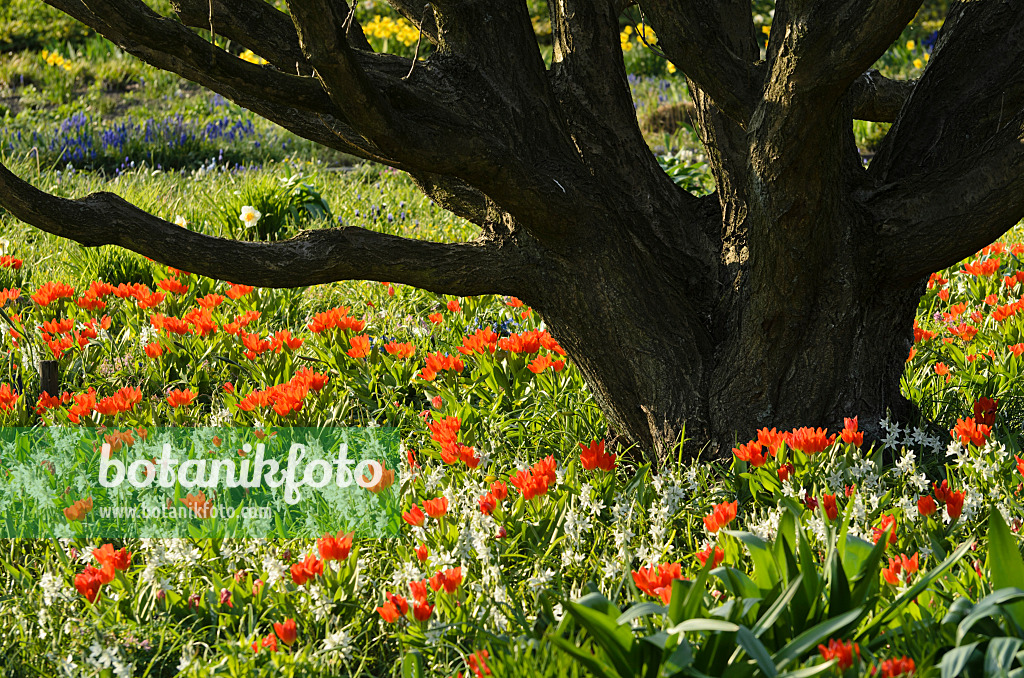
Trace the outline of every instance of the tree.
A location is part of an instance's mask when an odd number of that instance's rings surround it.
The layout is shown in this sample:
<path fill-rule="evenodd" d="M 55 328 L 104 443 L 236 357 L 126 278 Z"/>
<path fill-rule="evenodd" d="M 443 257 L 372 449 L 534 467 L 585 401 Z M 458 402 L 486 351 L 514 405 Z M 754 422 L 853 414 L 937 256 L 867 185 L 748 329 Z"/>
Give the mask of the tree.
<path fill-rule="evenodd" d="M 749 0 L 549 0 L 554 56 L 549 69 L 541 58 L 524 0 L 389 0 L 436 48 L 425 62 L 373 53 L 345 0 L 288 0 L 288 15 L 261 0 L 173 0 L 177 19 L 159 16 L 138 0 L 46 0 L 152 65 L 178 73 L 314 142 L 407 171 L 431 199 L 482 228 L 475 243 L 445 244 L 404 239 L 354 228 L 307 232 L 279 244 L 232 242 L 183 230 L 104 192 L 69 201 L 42 193 L 0 167 L 0 204 L 26 223 L 86 245 L 118 244 L 174 267 L 235 282 L 287 287 L 347 279 L 388 280 L 455 295 L 515 294 L 535 307 L 582 371 L 613 426 L 664 459 L 684 428 L 688 438 L 728 446 L 763 426 L 836 425 L 855 414 L 870 435 L 887 410 L 904 419 L 912 408 L 899 392 L 900 376 L 912 342 L 912 321 L 928 275 L 988 245 L 1024 215 L 1024 5 L 1017 0 L 954 0 L 930 62 L 919 82 L 894 82 L 867 70 L 913 19 L 923 0 L 778 0 L 765 60 L 760 58 Z M 635 3 L 659 37 L 659 46 L 688 80 L 718 191 L 699 199 L 676 186 L 663 172 L 638 130 L 619 43 L 619 16 Z M 894 122 L 875 158 L 864 168 L 852 135 L 853 118 Z M 188 26 L 209 29 L 256 52 L 272 65 L 252 65 L 207 42 Z"/>

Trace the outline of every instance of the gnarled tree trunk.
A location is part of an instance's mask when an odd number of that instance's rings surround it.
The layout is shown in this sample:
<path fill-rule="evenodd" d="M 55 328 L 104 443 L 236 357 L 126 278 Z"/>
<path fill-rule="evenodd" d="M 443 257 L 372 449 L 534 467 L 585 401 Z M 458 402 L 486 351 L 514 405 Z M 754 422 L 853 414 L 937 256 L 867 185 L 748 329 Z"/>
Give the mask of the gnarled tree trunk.
<path fill-rule="evenodd" d="M 512 293 L 536 307 L 584 374 L 613 425 L 664 462 L 685 428 L 691 455 L 706 443 L 721 451 L 765 426 L 840 426 L 843 417 L 857 415 L 869 434 L 888 410 L 901 419 L 911 407 L 899 394 L 900 375 L 911 345 L 914 313 L 928 274 L 963 258 L 998 237 L 1024 215 L 1024 5 L 1018 0 L 953 1 L 931 60 L 919 82 L 893 82 L 868 69 L 911 21 L 922 0 L 778 0 L 765 57 L 757 45 L 749 0 L 550 0 L 555 58 L 548 68 L 541 59 L 524 1 L 515 0 L 433 0 L 426 11 L 410 0 L 390 0 L 436 47 L 425 62 L 373 53 L 344 0 L 289 0 L 290 16 L 259 0 L 174 0 L 179 20 L 158 16 L 137 0 L 48 0 L 148 62 L 194 80 L 310 140 L 407 171 L 433 200 L 482 227 L 475 243 L 443 244 L 403 239 L 354 228 L 312 232 L 279 244 L 238 243 L 187 232 L 104 193 L 69 202 L 38 191 L 0 166 L 0 204 L 29 224 L 88 245 L 116 244 L 195 273 L 256 285 L 293 286 L 355 278 L 395 281 L 451 294 Z M 658 45 L 688 79 L 700 133 L 718 186 L 714 195 L 697 198 L 671 183 L 640 135 L 619 45 L 619 15 L 634 3 L 660 37 Z M 869 168 L 863 167 L 851 133 L 854 118 L 895 122 Z M 211 45 L 185 26 L 208 28 L 253 50 L 273 65 L 260 68 Z"/>

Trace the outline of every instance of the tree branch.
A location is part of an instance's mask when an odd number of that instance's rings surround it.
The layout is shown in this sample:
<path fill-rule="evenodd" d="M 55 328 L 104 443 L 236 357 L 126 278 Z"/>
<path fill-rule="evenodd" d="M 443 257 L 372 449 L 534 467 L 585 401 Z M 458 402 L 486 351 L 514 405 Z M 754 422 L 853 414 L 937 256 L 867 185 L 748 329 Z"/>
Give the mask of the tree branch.
<path fill-rule="evenodd" d="M 961 0 L 952 4 L 929 63 L 898 123 L 890 130 L 870 168 L 870 173 L 880 181 L 891 182 L 913 174 L 933 171 L 974 151 L 1024 108 L 1024 7 L 1019 3 L 1003 0 Z"/>
<path fill-rule="evenodd" d="M 457 295 L 502 294 L 524 295 L 523 281 L 528 275 L 518 247 L 509 239 L 494 238 L 473 243 L 447 244 L 402 238 L 354 227 L 305 231 L 293 239 L 277 243 L 258 243 L 234 241 L 196 233 L 156 217 L 109 193 L 95 193 L 79 200 L 70 200 L 53 196 L 32 187 L 0 164 L 0 204 L 16 217 L 44 231 L 90 246 L 115 245 L 129 249 L 170 266 L 221 280 L 266 287 L 296 287 L 353 279 L 362 279 L 402 283 L 437 292 Z"/>
<path fill-rule="evenodd" d="M 138 0 L 89 0 L 88 5 L 80 0 L 46 0 L 48 4 L 91 26 L 132 54 L 161 69 L 172 71 L 215 90 L 242 91 L 272 103 L 324 113 L 331 112 L 330 100 L 315 80 L 259 66 L 240 59 L 206 41 L 177 21 L 158 15 Z"/>
<path fill-rule="evenodd" d="M 868 241 L 881 235 L 893 254 L 878 258 L 878 269 L 904 284 L 970 255 L 1000 236 L 1024 215 L 1024 68 L 1024 5 L 1007 0 L 960 0 L 952 4 L 928 66 L 868 170 L 879 189 L 863 198 L 885 223 L 881 234 L 867 234 Z M 911 209 L 918 209 L 924 218 L 915 217 Z"/>
<path fill-rule="evenodd" d="M 436 45 L 438 41 L 437 28 L 432 10 L 428 1 L 419 2 L 419 0 L 386 0 L 390 5 L 411 23 L 418 28 L 431 43 Z"/>
<path fill-rule="evenodd" d="M 209 30 L 211 26 L 215 32 L 240 44 L 266 59 L 283 72 L 294 73 L 299 65 L 305 66 L 305 57 L 299 46 L 298 37 L 290 17 L 262 0 L 172 0 L 172 8 L 185 26 Z M 373 51 L 358 22 L 354 18 L 346 35 L 349 42 L 354 48 Z"/>
<path fill-rule="evenodd" d="M 814 0 L 778 0 L 767 51 L 770 82 L 787 83 L 791 99 L 813 98 L 820 107 L 828 107 L 891 46 L 918 11 L 923 0 L 849 0 L 840 4 L 818 2 Z"/>
<path fill-rule="evenodd" d="M 207 42 L 179 23 L 155 14 L 137 0 L 90 0 L 90 8 L 79 0 L 48 0 L 49 4 L 89 25 L 130 53 L 159 68 L 171 71 L 202 85 L 303 137 L 362 158 L 384 163 L 400 169 L 409 169 L 409 164 L 393 156 L 358 134 L 347 120 L 340 119 L 333 103 L 315 78 L 289 75 L 268 67 L 261 67 L 237 58 Z M 395 81 L 408 72 L 408 61 L 391 55 L 376 55 L 359 50 L 356 57 L 362 60 L 361 68 L 379 71 L 386 78 Z"/>
<path fill-rule="evenodd" d="M 639 0 L 639 4 L 658 37 L 658 44 L 673 63 L 706 94 L 725 115 L 745 127 L 755 107 L 761 89 L 761 76 L 755 65 L 759 53 L 753 30 L 753 22 L 749 0 Z"/>
<path fill-rule="evenodd" d="M 509 90 L 508 95 L 523 101 L 532 96 L 546 96 L 546 72 L 525 0 L 433 0 L 434 14 L 438 29 L 438 52 L 447 57 L 457 56 Z"/>
<path fill-rule="evenodd" d="M 212 45 L 175 20 L 162 17 L 137 0 L 89 0 L 88 6 L 81 0 L 48 0 L 49 4 L 86 23 L 130 53 L 159 68 L 175 72 L 214 91 L 297 134 L 336 149 L 405 170 L 443 175 L 459 180 L 492 198 L 507 211 L 514 212 L 539 233 L 554 224 L 571 224 L 575 216 L 571 195 L 549 176 L 566 176 L 549 157 L 541 158 L 552 173 L 538 174 L 536 158 L 524 158 L 509 146 L 508 138 L 526 150 L 536 138 L 537 125 L 531 126 L 497 100 L 495 85 L 470 68 L 460 67 L 454 75 L 431 61 L 421 62 L 408 82 L 410 60 L 395 56 L 350 49 L 346 59 L 371 80 L 372 89 L 406 126 L 408 146 L 380 136 L 368 141 L 361 126 L 345 118 L 317 79 L 286 74 L 273 68 L 248 63 Z M 540 150 L 551 151 L 558 145 L 551 141 Z M 538 126 L 553 135 L 548 125 Z"/>
<path fill-rule="evenodd" d="M 493 231 L 495 204 L 481 192 L 454 178 L 425 172 L 413 172 L 409 173 L 421 191 L 437 204 L 457 215 L 489 231 Z"/>
<path fill-rule="evenodd" d="M 852 84 L 848 93 L 853 110 L 853 118 L 861 120 L 892 123 L 896 121 L 903 106 L 910 97 L 917 84 L 916 80 L 906 81 L 894 80 L 884 77 L 876 70 L 870 70 L 862 75 Z"/>
<path fill-rule="evenodd" d="M 413 79 L 406 80 L 408 60 L 388 55 L 375 55 L 353 50 L 342 37 L 348 17 L 348 5 L 337 0 L 290 0 L 289 4 L 302 49 L 331 100 L 344 117 L 365 137 L 389 156 L 411 167 L 428 172 L 452 175 L 466 180 L 493 176 L 502 171 L 497 158 L 506 147 L 500 137 L 481 124 L 487 119 L 458 109 L 470 100 L 465 95 L 458 101 L 450 96 L 450 86 L 443 81 L 444 74 L 433 66 L 424 65 L 414 71 Z"/>
<path fill-rule="evenodd" d="M 835 185 L 848 184 L 863 168 L 851 132 L 852 108 L 844 98 L 855 80 L 892 44 L 920 6 L 922 0 L 847 0 L 837 8 L 833 4 L 807 0 L 780 0 L 777 5 L 767 50 L 768 75 L 763 94 L 750 123 L 751 163 L 769 203 L 775 195 L 798 195 L 800 208 L 781 203 L 768 207 L 771 220 L 792 218 L 794 231 L 789 234 L 798 242 L 810 237 L 826 237 L 806 230 L 816 221 L 807 215 L 819 212 L 823 217 L 838 208 Z"/>
<path fill-rule="evenodd" d="M 875 222 L 881 224 L 871 238 L 874 263 L 881 279 L 898 286 L 914 284 L 932 272 L 954 264 L 994 241 L 1024 218 L 1024 112 L 1020 112 L 973 153 L 932 173 L 911 175 L 860 197 L 877 212 Z"/>
<path fill-rule="evenodd" d="M 347 22 L 351 19 L 349 6 L 342 0 L 289 0 L 289 7 L 302 50 L 310 64 L 316 69 L 316 75 L 334 103 L 342 113 L 364 136 L 377 142 L 400 144 L 406 140 L 406 135 L 389 104 L 374 88 L 363 69 L 356 63 L 353 52 L 345 37 Z"/>
<path fill-rule="evenodd" d="M 622 56 L 618 19 L 619 13 L 616 3 L 611 0 L 600 2 L 581 2 L 577 0 L 548 0 L 552 28 L 553 54 L 550 80 L 572 134 L 583 155 L 595 154 L 598 158 L 584 158 L 588 161 L 604 161 L 634 154 L 638 148 L 648 153 L 637 123 L 636 114 Z"/>

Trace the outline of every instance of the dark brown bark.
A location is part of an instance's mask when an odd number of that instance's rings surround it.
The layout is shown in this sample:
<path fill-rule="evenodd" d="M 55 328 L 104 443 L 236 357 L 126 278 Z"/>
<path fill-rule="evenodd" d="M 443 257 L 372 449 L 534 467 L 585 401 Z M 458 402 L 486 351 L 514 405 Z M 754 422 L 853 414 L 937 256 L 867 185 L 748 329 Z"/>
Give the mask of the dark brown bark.
<path fill-rule="evenodd" d="M 854 414 L 870 434 L 887 412 L 904 419 L 912 407 L 899 394 L 899 381 L 912 339 L 912 321 L 927 275 L 992 241 L 1024 216 L 1024 8 L 1018 0 L 955 1 L 930 63 L 919 82 L 895 82 L 866 71 L 901 33 L 921 0 L 851 0 L 839 4 L 779 0 L 765 59 L 761 62 L 748 1 L 550 0 L 554 59 L 545 69 L 523 2 L 439 0 L 421 8 L 416 0 L 391 0 L 437 47 L 426 62 L 373 53 L 350 22 L 349 5 L 341 0 L 290 0 L 290 17 L 256 0 L 174 0 L 181 22 L 158 16 L 138 0 L 48 0 L 150 63 L 194 80 L 311 140 L 407 171 L 438 203 L 482 227 L 475 243 L 445 244 L 408 240 L 352 229 L 317 231 L 277 244 L 236 243 L 189 233 L 104 193 L 70 201 L 47 196 L 0 167 L 0 204 L 28 223 L 88 245 L 117 244 L 196 273 L 259 285 L 292 286 L 350 278 L 389 280 L 454 294 L 511 293 L 534 305 L 583 372 L 614 428 L 638 442 L 658 461 L 666 461 L 684 429 L 691 457 L 705 445 L 722 454 L 763 426 L 837 426 Z M 671 183 L 647 148 L 637 125 L 619 45 L 619 14 L 636 3 L 658 33 L 659 46 L 684 74 L 691 88 L 694 118 L 717 184 L 716 194 L 698 199 Z M 850 125 L 854 118 L 894 122 L 870 169 L 863 168 Z M 213 31 L 250 47 L 275 66 L 255 67 L 211 45 L 185 25 L 207 29 L 213 15 Z"/>

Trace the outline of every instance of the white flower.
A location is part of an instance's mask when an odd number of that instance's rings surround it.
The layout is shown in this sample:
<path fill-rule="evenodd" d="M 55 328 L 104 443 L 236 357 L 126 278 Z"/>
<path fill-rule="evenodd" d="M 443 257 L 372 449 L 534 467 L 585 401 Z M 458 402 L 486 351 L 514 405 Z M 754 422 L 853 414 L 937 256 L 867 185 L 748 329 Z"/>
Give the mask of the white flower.
<path fill-rule="evenodd" d="M 526 584 L 534 594 L 538 593 L 545 588 L 554 576 L 555 572 L 550 569 L 548 569 L 542 573 L 539 573 L 526 580 Z"/>
<path fill-rule="evenodd" d="M 336 651 L 340 653 L 344 659 L 351 656 L 353 647 L 351 639 L 346 631 L 340 630 L 326 636 L 322 645 L 324 651 Z"/>
<path fill-rule="evenodd" d="M 896 464 L 896 468 L 904 475 L 912 473 L 915 469 L 915 460 L 916 456 L 914 450 L 906 450 L 904 455 L 900 461 Z"/>
<path fill-rule="evenodd" d="M 262 216 L 260 212 L 251 206 L 243 206 L 241 210 L 240 218 L 244 223 L 246 228 L 253 228 Z"/>
<path fill-rule="evenodd" d="M 895 449 L 900 437 L 900 427 L 896 424 L 891 424 L 891 428 L 889 429 L 886 437 L 883 442 L 883 446 L 888 448 Z"/>
<path fill-rule="evenodd" d="M 44 605 L 48 607 L 52 605 L 56 600 L 71 600 L 72 596 L 69 593 L 69 587 L 65 586 L 63 580 L 48 572 L 41 575 L 40 584 L 43 590 Z"/>
<path fill-rule="evenodd" d="M 272 555 L 268 555 L 263 559 L 262 566 L 263 571 L 267 573 L 267 585 L 272 586 L 278 581 L 283 579 L 287 570 L 284 564 Z"/>
<path fill-rule="evenodd" d="M 174 224 L 178 226 L 183 228 L 187 227 L 188 223 L 184 216 L 180 215 L 176 215 L 174 220 Z M 243 214 L 242 218 L 245 222 L 244 210 L 243 208 Z"/>
<path fill-rule="evenodd" d="M 184 647 L 177 668 L 178 672 L 184 671 L 189 667 L 195 658 L 195 650 L 191 645 Z"/>

